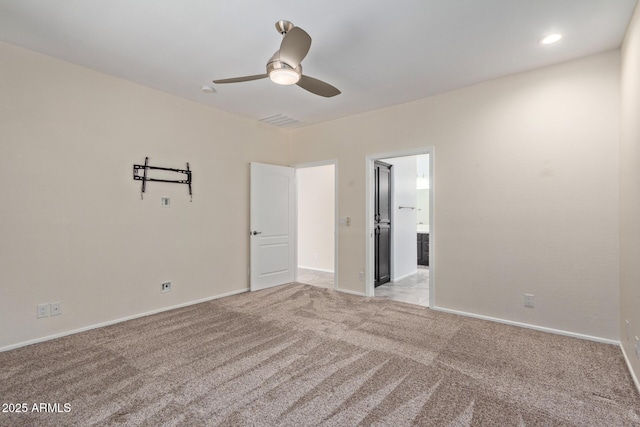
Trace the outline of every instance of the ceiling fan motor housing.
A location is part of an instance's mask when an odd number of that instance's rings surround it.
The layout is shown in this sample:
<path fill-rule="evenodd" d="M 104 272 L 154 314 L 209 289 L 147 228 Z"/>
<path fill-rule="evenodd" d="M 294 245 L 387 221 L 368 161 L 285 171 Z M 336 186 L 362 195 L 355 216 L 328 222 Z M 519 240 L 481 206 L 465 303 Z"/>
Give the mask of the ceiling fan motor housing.
<path fill-rule="evenodd" d="M 295 26 L 290 21 L 284 20 L 280 20 L 275 23 L 276 30 L 281 34 L 284 35 L 289 31 Z"/>

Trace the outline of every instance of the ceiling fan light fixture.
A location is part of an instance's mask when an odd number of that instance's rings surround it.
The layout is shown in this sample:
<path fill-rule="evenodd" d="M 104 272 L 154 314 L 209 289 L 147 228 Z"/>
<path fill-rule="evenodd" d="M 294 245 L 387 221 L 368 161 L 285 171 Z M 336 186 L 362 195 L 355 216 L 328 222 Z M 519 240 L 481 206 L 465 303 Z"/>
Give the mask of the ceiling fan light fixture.
<path fill-rule="evenodd" d="M 277 84 L 284 85 L 290 85 L 294 84 L 298 82 L 300 78 L 300 74 L 293 69 L 283 68 L 277 68 L 269 71 L 269 76 L 272 81 Z"/>
<path fill-rule="evenodd" d="M 551 34 L 540 39 L 539 43 L 545 45 L 556 43 L 558 41 L 563 37 L 561 36 L 563 35 L 555 33 L 557 34 Z"/>

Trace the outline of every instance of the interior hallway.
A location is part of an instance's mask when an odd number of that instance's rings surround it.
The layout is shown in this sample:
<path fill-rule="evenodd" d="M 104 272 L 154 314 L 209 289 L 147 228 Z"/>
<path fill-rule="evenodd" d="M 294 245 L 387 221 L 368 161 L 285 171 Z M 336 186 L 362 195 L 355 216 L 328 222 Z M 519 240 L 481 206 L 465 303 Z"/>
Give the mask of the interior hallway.
<path fill-rule="evenodd" d="M 376 287 L 373 296 L 427 307 L 429 306 L 429 267 L 419 266 L 417 273 L 396 282 L 392 282 Z M 334 274 L 330 273 L 307 269 L 299 268 L 297 282 L 330 289 L 334 289 Z"/>
<path fill-rule="evenodd" d="M 298 268 L 297 282 L 330 289 L 334 289 L 334 273 L 326 272 L 315 270 L 300 268 Z"/>

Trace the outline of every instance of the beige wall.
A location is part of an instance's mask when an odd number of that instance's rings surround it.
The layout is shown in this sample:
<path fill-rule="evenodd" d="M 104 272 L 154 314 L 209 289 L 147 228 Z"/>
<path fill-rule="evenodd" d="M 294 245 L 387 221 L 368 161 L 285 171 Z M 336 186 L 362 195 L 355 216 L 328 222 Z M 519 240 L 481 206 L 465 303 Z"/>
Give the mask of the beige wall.
<path fill-rule="evenodd" d="M 0 348 L 38 338 L 204 298 L 247 288 L 248 245 L 249 161 L 289 164 L 286 132 L 0 42 L 0 239 Z M 140 182 L 132 180 L 132 164 L 142 162 L 149 155 L 151 165 L 183 168 L 188 160 L 193 171 L 194 202 L 190 204 L 186 185 L 150 183 L 144 200 L 140 200 Z M 61 301 L 63 315 L 36 320 L 36 304 Z M 159 287 L 162 281 L 173 281 L 173 292 L 161 295 Z M 171 197 L 171 208 L 160 208 L 160 197 Z"/>
<path fill-rule="evenodd" d="M 248 161 L 290 165 L 338 158 L 339 216 L 353 218 L 350 227 L 339 227 L 339 285 L 346 291 L 365 292 L 357 274 L 365 268 L 365 155 L 435 146 L 434 215 L 436 306 L 613 340 L 619 339 L 619 251 L 622 247 L 623 315 L 639 327 L 638 303 L 637 238 L 638 175 L 632 155 L 638 154 L 638 127 L 630 118 L 623 127 L 623 167 L 619 174 L 620 85 L 619 51 L 614 51 L 496 80 L 419 101 L 298 130 L 286 132 L 0 42 L 0 219 L 0 323 L 13 326 L 0 328 L 0 348 L 133 315 L 247 288 L 248 240 L 244 238 L 248 223 Z M 143 162 L 146 155 L 155 166 L 183 167 L 188 160 L 194 172 L 194 202 L 189 204 L 186 186 L 150 183 L 144 200 L 139 200 L 140 183 L 132 180 L 131 164 Z M 625 47 L 625 92 L 638 94 L 637 13 Z M 60 300 L 64 315 L 36 320 L 36 304 Z M 618 241 L 619 175 L 627 202 L 620 205 L 624 232 L 633 229 L 633 238 Z M 625 96 L 625 117 L 637 117 L 638 96 Z M 521 299 L 524 292 L 535 294 L 536 308 L 524 309 Z M 160 282 L 173 281 L 173 292 L 160 294 Z M 171 197 L 172 207 L 160 208 L 160 197 Z"/>
<path fill-rule="evenodd" d="M 640 361 L 635 354 L 636 337 L 640 337 L 640 167 L 640 7 L 637 7 L 628 29 L 622 49 L 622 125 L 620 159 L 620 232 L 621 282 L 621 335 L 620 340 L 634 372 L 637 382 L 640 377 Z M 627 340 L 627 319 L 629 323 L 630 338 Z"/>
<path fill-rule="evenodd" d="M 334 240 L 335 224 L 335 165 L 330 165 L 298 168 L 296 172 L 297 190 L 297 203 L 298 227 L 297 231 L 298 265 L 300 267 L 330 272 L 334 272 L 334 252 L 335 244 Z"/>
<path fill-rule="evenodd" d="M 423 100 L 293 131 L 291 152 L 293 164 L 338 158 L 339 216 L 352 216 L 352 226 L 339 228 L 339 284 L 342 289 L 364 293 L 364 283 L 358 280 L 358 272 L 365 268 L 365 159 L 366 155 L 434 146 L 434 256 L 436 289 L 435 304 L 440 307 L 617 341 L 619 330 L 618 163 L 620 98 L 619 51 L 613 51 L 546 68 L 498 79 Z M 523 293 L 535 294 L 535 309 L 526 309 L 523 305 Z"/>

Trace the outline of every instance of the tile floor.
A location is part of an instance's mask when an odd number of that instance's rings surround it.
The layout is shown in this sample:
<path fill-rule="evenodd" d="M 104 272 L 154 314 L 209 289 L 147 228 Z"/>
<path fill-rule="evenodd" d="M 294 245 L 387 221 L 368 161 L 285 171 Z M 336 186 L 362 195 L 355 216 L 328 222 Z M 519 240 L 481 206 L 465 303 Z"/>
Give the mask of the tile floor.
<path fill-rule="evenodd" d="M 417 305 L 429 307 L 429 267 L 419 266 L 417 273 L 396 282 L 392 282 L 376 287 L 374 291 L 374 296 Z"/>
<path fill-rule="evenodd" d="M 384 284 L 374 289 L 374 293 L 375 297 L 385 298 L 389 299 L 428 307 L 429 303 L 429 271 L 428 267 L 418 266 L 418 272 L 413 275 L 396 282 Z M 334 288 L 334 280 L 333 273 L 330 273 L 300 268 L 298 270 L 298 282 L 321 287 L 332 289 Z"/>
<path fill-rule="evenodd" d="M 325 272 L 300 268 L 298 268 L 298 273 L 297 282 L 331 289 L 334 289 L 334 274 L 332 273 Z"/>

